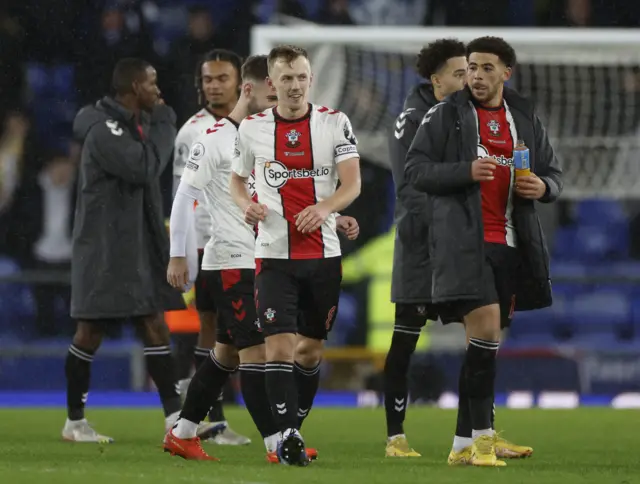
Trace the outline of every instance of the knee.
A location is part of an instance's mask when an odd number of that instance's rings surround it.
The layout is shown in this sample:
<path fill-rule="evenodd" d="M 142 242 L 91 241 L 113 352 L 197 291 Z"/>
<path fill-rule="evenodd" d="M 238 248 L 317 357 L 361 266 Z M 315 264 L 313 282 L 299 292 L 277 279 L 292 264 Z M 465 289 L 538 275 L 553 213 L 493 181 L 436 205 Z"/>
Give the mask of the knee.
<path fill-rule="evenodd" d="M 169 329 L 165 322 L 164 318 L 162 314 L 158 314 L 143 319 L 140 324 L 139 331 L 143 343 L 147 346 L 158 346 L 169 345 L 171 341 Z"/>
<path fill-rule="evenodd" d="M 265 339 L 266 353 L 266 360 L 270 361 L 294 362 L 294 355 L 296 347 L 296 334 L 292 333 L 282 333 L 269 336 Z"/>
<path fill-rule="evenodd" d="M 500 321 L 500 307 L 496 304 L 482 307 L 472 311 L 464 318 L 467 340 L 470 338 L 476 338 L 488 341 L 499 341 L 501 336 Z"/>
<path fill-rule="evenodd" d="M 95 352 L 100 346 L 103 334 L 102 327 L 97 324 L 81 322 L 78 322 L 75 334 L 73 340 L 73 344 L 79 347 L 79 348 Z"/>
<path fill-rule="evenodd" d="M 264 364 L 266 361 L 266 356 L 265 347 L 264 343 L 259 345 L 253 346 L 241 349 L 238 353 L 239 355 L 239 359 L 241 364 Z"/>
<path fill-rule="evenodd" d="M 324 345 L 324 341 L 322 340 L 313 339 L 299 335 L 297 340 L 295 352 L 295 361 L 302 366 L 306 368 L 312 368 L 318 365 L 322 358 Z"/>
<path fill-rule="evenodd" d="M 236 368 L 239 364 L 239 359 L 238 350 L 234 347 L 236 346 L 219 343 L 214 347 L 214 353 L 218 361 L 222 364 L 230 368 Z"/>

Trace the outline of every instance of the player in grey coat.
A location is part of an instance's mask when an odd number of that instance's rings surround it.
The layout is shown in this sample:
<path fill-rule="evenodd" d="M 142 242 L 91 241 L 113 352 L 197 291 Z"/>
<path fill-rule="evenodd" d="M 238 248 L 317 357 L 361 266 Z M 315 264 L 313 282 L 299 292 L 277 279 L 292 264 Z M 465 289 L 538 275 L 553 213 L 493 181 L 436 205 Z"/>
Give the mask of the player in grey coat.
<path fill-rule="evenodd" d="M 403 426 L 407 405 L 408 392 L 407 377 L 411 357 L 414 351 L 422 328 L 428 319 L 437 319 L 438 315 L 431 306 L 431 279 L 425 275 L 429 273 L 428 225 L 427 194 L 418 191 L 405 180 L 405 159 L 414 137 L 426 113 L 448 95 L 464 87 L 467 63 L 465 44 L 455 39 L 441 39 L 423 48 L 418 55 L 416 66 L 419 75 L 429 81 L 415 86 L 407 96 L 403 111 L 396 120 L 390 141 L 391 165 L 396 192 L 396 204 L 395 213 L 396 233 L 394 251 L 391 300 L 396 304 L 394 332 L 390 349 L 385 364 L 385 407 L 388 438 L 386 456 L 420 456 L 407 443 Z"/>
<path fill-rule="evenodd" d="M 428 195 L 430 272 L 424 275 L 432 280 L 431 298 L 444 322 L 464 320 L 468 342 L 460 380 L 458 425 L 448 463 L 484 466 L 506 466 L 498 457 L 530 456 L 534 449 L 515 445 L 505 441 L 495 434 L 492 408 L 497 356 L 502 328 L 509 326 L 514 312 L 549 307 L 552 302 L 548 251 L 536 210 L 536 202 L 551 203 L 561 195 L 563 184 L 561 166 L 532 102 L 504 85 L 510 78 L 516 63 L 515 51 L 503 38 L 483 37 L 468 43 L 468 87 L 451 95 L 426 114 L 407 153 L 406 179 L 415 189 Z M 518 140 L 522 140 L 530 152 L 530 172 L 515 176 L 514 159 Z"/>
<path fill-rule="evenodd" d="M 62 433 L 65 439 L 83 442 L 111 442 L 111 438 L 97 434 L 84 419 L 84 408 L 89 389 L 91 363 L 102 339 L 105 325 L 131 318 L 145 346 L 144 353 L 148 370 L 159 391 L 168 427 L 177 417 L 181 404 L 176 388 L 170 349 L 170 335 L 163 317 L 164 310 L 184 308 L 180 294 L 169 286 L 164 275 L 168 259 L 168 239 L 164 225 L 159 178 L 171 158 L 175 136 L 175 114 L 171 108 L 162 104 L 155 69 L 143 60 L 125 59 L 118 62 L 113 75 L 114 97 L 106 97 L 93 106 L 86 107 L 79 112 L 74 123 L 74 135 L 83 145 L 79 171 L 78 194 L 73 235 L 71 316 L 77 321 L 77 329 L 66 360 L 68 418 Z"/>

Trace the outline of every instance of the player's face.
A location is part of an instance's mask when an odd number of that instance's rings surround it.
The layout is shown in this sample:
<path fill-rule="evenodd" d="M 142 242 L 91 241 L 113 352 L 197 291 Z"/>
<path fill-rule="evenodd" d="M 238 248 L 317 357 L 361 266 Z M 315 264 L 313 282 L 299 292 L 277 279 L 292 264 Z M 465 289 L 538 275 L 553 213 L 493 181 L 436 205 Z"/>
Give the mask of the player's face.
<path fill-rule="evenodd" d="M 296 111 L 306 106 L 307 102 L 308 91 L 311 84 L 311 70 L 309 61 L 305 57 L 301 56 L 289 63 L 283 60 L 277 60 L 270 69 L 270 80 L 276 92 L 279 106 Z"/>
<path fill-rule="evenodd" d="M 158 101 L 160 94 L 160 90 L 157 84 L 157 75 L 156 71 L 153 67 L 149 67 L 146 69 L 145 78 L 135 82 L 133 88 L 141 108 L 147 111 L 151 111 Z"/>
<path fill-rule="evenodd" d="M 497 97 L 501 96 L 503 84 L 511 77 L 511 68 L 504 65 L 497 55 L 493 54 L 474 52 L 469 57 L 469 62 L 467 74 L 467 82 L 470 87 L 474 98 L 481 103 L 490 103 L 493 101 L 502 101 Z"/>
<path fill-rule="evenodd" d="M 277 103 L 277 97 L 274 88 L 265 81 L 259 82 L 252 82 L 250 85 L 250 93 L 248 107 L 249 115 L 264 111 L 275 106 Z"/>
<path fill-rule="evenodd" d="M 466 82 L 467 68 L 467 59 L 463 56 L 450 58 L 440 70 L 432 78 L 433 83 L 439 90 L 443 96 L 447 96 L 464 88 Z"/>
<path fill-rule="evenodd" d="M 238 74 L 235 68 L 230 62 L 224 61 L 209 61 L 202 64 L 202 89 L 207 103 L 210 107 L 215 108 L 227 106 L 236 102 L 238 98 Z"/>

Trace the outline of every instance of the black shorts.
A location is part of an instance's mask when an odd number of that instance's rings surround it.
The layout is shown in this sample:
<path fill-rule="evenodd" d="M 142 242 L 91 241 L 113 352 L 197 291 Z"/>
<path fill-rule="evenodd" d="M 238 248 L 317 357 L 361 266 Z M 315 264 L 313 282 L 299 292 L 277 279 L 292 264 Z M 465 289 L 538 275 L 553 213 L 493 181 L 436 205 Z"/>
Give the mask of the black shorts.
<path fill-rule="evenodd" d="M 433 305 L 426 303 L 396 303 L 395 308 L 395 327 L 400 329 L 404 326 L 410 329 L 422 328 L 426 324 L 427 320 L 438 320 L 438 314 L 436 309 Z"/>
<path fill-rule="evenodd" d="M 485 263 L 483 269 L 483 276 L 481 298 L 477 300 L 461 301 L 438 305 L 438 310 L 443 323 L 454 322 L 461 322 L 464 316 L 478 308 L 494 304 L 499 304 L 501 317 L 501 328 L 505 328 L 510 326 L 515 307 L 515 293 L 517 268 L 520 261 L 518 249 L 502 244 L 486 243 L 484 248 L 485 256 Z"/>
<path fill-rule="evenodd" d="M 202 271 L 203 276 L 211 290 L 218 312 L 216 341 L 219 343 L 233 345 L 240 350 L 265 343 L 264 337 L 256 315 L 255 305 L 253 296 L 254 292 L 254 277 L 255 271 L 251 269 L 229 269 L 231 270 Z"/>
<path fill-rule="evenodd" d="M 215 294 L 206 276 L 202 272 L 212 272 L 210 271 L 202 271 L 202 263 L 204 251 L 203 249 L 198 249 L 198 274 L 194 284 L 195 290 L 195 303 L 196 309 L 200 312 L 216 312 L 217 310 L 215 299 Z"/>
<path fill-rule="evenodd" d="M 266 336 L 284 333 L 298 333 L 309 338 L 321 340 L 326 339 L 336 319 L 342 278 L 341 256 L 323 259 L 298 260 L 282 259 L 262 259 L 257 261 L 255 288 L 256 304 L 259 320 Z"/>

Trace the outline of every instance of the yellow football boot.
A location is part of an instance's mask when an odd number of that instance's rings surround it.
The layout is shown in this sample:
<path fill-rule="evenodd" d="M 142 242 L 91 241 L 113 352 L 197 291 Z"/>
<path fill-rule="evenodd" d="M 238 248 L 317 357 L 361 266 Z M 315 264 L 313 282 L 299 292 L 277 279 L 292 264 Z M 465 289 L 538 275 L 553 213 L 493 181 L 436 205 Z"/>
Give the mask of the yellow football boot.
<path fill-rule="evenodd" d="M 452 449 L 448 457 L 447 463 L 451 466 L 464 465 L 471 465 L 472 450 L 472 446 L 468 446 L 457 452 Z"/>
<path fill-rule="evenodd" d="M 477 466 L 500 467 L 506 466 L 505 462 L 497 459 L 495 446 L 496 442 L 496 435 L 482 435 L 475 438 L 472 446 L 471 465 Z"/>
<path fill-rule="evenodd" d="M 513 459 L 530 457 L 533 453 L 533 448 L 526 446 L 517 445 L 499 436 L 499 434 L 495 434 L 495 452 L 497 457 L 503 459 Z"/>
<path fill-rule="evenodd" d="M 396 436 L 389 440 L 388 441 L 386 447 L 386 457 L 420 457 L 422 456 L 409 446 L 408 442 L 405 436 L 401 435 L 400 436 Z"/>

